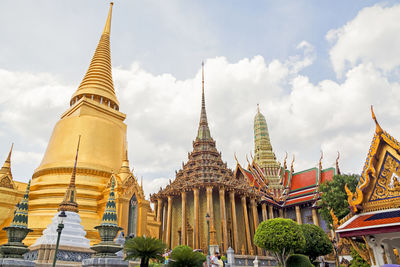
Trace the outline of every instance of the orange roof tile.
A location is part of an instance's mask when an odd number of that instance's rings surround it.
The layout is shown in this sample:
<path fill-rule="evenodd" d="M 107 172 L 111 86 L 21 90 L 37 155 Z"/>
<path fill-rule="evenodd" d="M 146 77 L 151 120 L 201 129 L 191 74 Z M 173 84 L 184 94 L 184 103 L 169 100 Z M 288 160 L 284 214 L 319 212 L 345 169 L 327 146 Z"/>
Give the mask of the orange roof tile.
<path fill-rule="evenodd" d="M 314 168 L 302 172 L 293 174 L 291 186 L 290 190 L 292 191 L 298 189 L 305 187 L 314 185 L 316 184 L 317 170 L 318 169 Z"/>
<path fill-rule="evenodd" d="M 348 221 L 339 227 L 336 232 L 340 233 L 341 236 L 356 236 L 364 231 L 370 231 L 373 229 L 377 230 L 377 228 L 384 229 L 382 228 L 387 228 L 395 226 L 400 226 L 400 209 L 390 209 L 392 210 L 387 210 L 372 212 L 367 214 L 363 214 L 357 215 L 352 218 Z M 353 233 L 354 235 L 350 234 Z"/>

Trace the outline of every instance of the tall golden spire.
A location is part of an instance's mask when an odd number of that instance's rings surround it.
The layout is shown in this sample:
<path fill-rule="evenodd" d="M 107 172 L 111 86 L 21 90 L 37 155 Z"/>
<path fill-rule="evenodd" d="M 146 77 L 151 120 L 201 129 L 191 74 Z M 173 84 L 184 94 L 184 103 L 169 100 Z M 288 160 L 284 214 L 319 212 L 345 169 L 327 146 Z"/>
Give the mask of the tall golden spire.
<path fill-rule="evenodd" d="M 78 156 L 81 136 L 79 135 L 78 143 L 76 153 L 75 161 L 71 177 L 69 186 L 64 196 L 64 198 L 62 202 L 61 202 L 59 206 L 58 211 L 65 211 L 78 212 L 78 205 L 76 202 L 76 187 L 75 183 L 76 173 L 76 169 Z"/>
<path fill-rule="evenodd" d="M 13 148 L 13 144 L 12 142 L 11 148 L 9 152 L 8 156 L 3 165 L 1 169 L 0 173 L 9 173 L 12 179 L 11 170 L 11 156 Z"/>
<path fill-rule="evenodd" d="M 204 83 L 204 62 L 202 62 L 202 95 L 201 110 L 200 121 L 198 131 L 197 139 L 203 140 L 210 139 L 211 139 L 210 131 L 208 125 L 206 110 L 205 103 Z"/>
<path fill-rule="evenodd" d="M 111 2 L 107 19 L 103 32 L 88 69 L 79 87 L 72 97 L 70 103 L 72 105 L 83 96 L 95 99 L 100 102 L 110 106 L 112 108 L 119 109 L 119 103 L 116 97 L 112 77 L 110 46 L 110 34 L 112 11 L 113 2 Z"/>

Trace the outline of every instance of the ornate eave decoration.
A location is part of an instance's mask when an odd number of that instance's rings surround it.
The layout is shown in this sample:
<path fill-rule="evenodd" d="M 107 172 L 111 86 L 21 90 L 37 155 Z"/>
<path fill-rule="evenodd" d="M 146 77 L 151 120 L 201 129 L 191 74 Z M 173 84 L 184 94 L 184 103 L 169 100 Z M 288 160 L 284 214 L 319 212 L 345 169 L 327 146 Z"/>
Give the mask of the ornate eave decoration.
<path fill-rule="evenodd" d="M 373 120 L 375 121 L 376 127 L 375 133 L 372 141 L 370 147 L 364 167 L 361 176 L 354 193 L 350 191 L 346 184 L 345 189 L 348 197 L 348 201 L 351 209 L 351 213 L 354 214 L 358 212 L 363 209 L 362 206 L 367 201 L 366 197 L 370 190 L 365 190 L 370 187 L 373 181 L 375 183 L 378 177 L 376 168 L 377 162 L 377 154 L 380 150 L 380 149 L 386 145 L 392 148 L 400 155 L 400 146 L 399 142 L 382 129 L 378 122 L 371 106 L 371 112 Z M 384 205 L 395 205 L 393 199 L 390 201 L 384 201 L 382 202 L 388 202 Z M 379 209 L 379 203 L 377 203 L 369 210 Z"/>

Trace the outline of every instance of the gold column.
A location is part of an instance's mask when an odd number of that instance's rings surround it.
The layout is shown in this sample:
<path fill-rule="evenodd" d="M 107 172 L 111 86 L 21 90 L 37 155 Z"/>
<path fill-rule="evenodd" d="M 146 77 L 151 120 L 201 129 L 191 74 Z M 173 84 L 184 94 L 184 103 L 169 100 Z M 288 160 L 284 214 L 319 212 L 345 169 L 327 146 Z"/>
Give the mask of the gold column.
<path fill-rule="evenodd" d="M 164 206 L 163 204 L 163 211 L 162 222 L 163 220 L 162 225 L 163 230 L 162 233 L 162 238 L 165 244 L 166 242 L 167 225 L 167 220 L 168 216 L 167 211 L 168 207 L 167 202 Z"/>
<path fill-rule="evenodd" d="M 279 210 L 279 217 L 281 218 L 285 217 L 283 215 L 283 210 L 281 207 Z"/>
<path fill-rule="evenodd" d="M 195 249 L 199 249 L 200 248 L 199 239 L 199 190 L 198 188 L 194 188 L 193 190 L 194 194 L 194 247 Z"/>
<path fill-rule="evenodd" d="M 300 208 L 299 206 L 295 206 L 296 215 L 296 219 L 298 224 L 302 224 L 301 215 Z"/>
<path fill-rule="evenodd" d="M 230 191 L 229 195 L 230 195 L 231 208 L 232 218 L 233 231 L 234 241 L 234 249 L 236 253 L 240 253 L 240 249 L 238 245 L 238 240 L 237 221 L 236 213 L 235 200 L 235 193 L 234 191 Z"/>
<path fill-rule="evenodd" d="M 274 217 L 273 210 L 273 206 L 271 205 L 267 206 L 269 207 L 269 219 L 273 219 Z"/>
<path fill-rule="evenodd" d="M 250 202 L 251 204 L 253 216 L 254 224 L 254 235 L 256 231 L 259 224 L 259 221 L 257 208 L 255 200 L 255 198 L 251 198 Z M 262 251 L 258 246 L 257 248 L 257 253 L 258 255 L 262 255 Z"/>
<path fill-rule="evenodd" d="M 157 222 L 161 222 L 162 207 L 163 201 L 161 198 L 157 200 L 157 216 L 156 218 Z"/>
<path fill-rule="evenodd" d="M 227 234 L 227 227 L 226 216 L 225 197 L 225 190 L 222 186 L 219 191 L 220 203 L 220 210 L 222 227 L 223 243 L 224 243 L 223 246 L 222 251 L 226 252 L 228 243 Z"/>
<path fill-rule="evenodd" d="M 313 208 L 312 211 L 313 224 L 317 226 L 319 226 L 318 216 L 317 214 L 317 210 Z"/>
<path fill-rule="evenodd" d="M 210 218 L 209 224 L 210 226 L 210 245 L 216 245 L 215 231 L 214 222 L 213 203 L 212 196 L 212 191 L 213 187 L 212 186 L 208 186 L 206 187 L 207 199 L 207 210 L 209 214 Z"/>
<path fill-rule="evenodd" d="M 243 209 L 245 224 L 245 228 L 247 240 L 247 244 L 248 252 L 252 255 L 254 255 L 254 253 L 252 245 L 250 236 L 249 221 L 247 207 L 246 200 L 246 196 L 242 196 L 241 199 Z"/>
<path fill-rule="evenodd" d="M 167 247 L 170 248 L 171 248 L 171 225 L 172 213 L 171 215 L 172 209 L 172 196 L 168 196 L 168 207 L 167 224 L 166 241 Z"/>
<path fill-rule="evenodd" d="M 267 214 L 266 204 L 264 202 L 262 205 L 262 213 L 263 221 L 266 221 L 268 219 Z"/>
<path fill-rule="evenodd" d="M 181 195 L 182 201 L 182 222 L 181 231 L 182 229 L 181 235 L 182 245 L 186 245 L 186 193 L 184 190 Z"/>

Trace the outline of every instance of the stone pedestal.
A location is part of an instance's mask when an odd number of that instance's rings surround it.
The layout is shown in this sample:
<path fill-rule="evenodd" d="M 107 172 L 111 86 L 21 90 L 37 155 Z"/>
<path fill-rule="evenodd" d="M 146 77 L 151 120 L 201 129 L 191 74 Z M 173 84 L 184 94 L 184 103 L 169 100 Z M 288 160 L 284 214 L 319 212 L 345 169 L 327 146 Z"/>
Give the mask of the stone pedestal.
<path fill-rule="evenodd" d="M 8 258 L 0 258 L 0 266 L 8 267 L 6 266 L 13 267 L 34 267 L 35 265 L 36 264 L 32 261 L 22 259 Z"/>
<path fill-rule="evenodd" d="M 129 264 L 129 262 L 124 260 L 120 258 L 115 257 L 113 258 L 92 258 L 83 260 L 82 265 L 84 267 L 127 267 Z"/>

